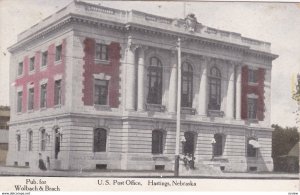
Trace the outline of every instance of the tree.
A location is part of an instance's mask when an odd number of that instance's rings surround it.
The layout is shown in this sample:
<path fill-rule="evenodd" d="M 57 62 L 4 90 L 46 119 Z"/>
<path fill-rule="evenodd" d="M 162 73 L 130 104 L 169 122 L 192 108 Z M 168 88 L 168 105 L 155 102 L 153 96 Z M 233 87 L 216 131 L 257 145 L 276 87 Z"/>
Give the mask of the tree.
<path fill-rule="evenodd" d="M 298 165 L 300 160 L 296 157 L 289 157 L 287 156 L 288 154 L 291 150 L 299 141 L 299 134 L 296 127 L 289 127 L 283 128 L 276 124 L 271 127 L 275 129 L 272 135 L 272 155 L 274 163 L 274 171 L 287 171 L 290 169 L 289 164 L 289 158 L 291 158 L 297 161 L 296 164 Z"/>

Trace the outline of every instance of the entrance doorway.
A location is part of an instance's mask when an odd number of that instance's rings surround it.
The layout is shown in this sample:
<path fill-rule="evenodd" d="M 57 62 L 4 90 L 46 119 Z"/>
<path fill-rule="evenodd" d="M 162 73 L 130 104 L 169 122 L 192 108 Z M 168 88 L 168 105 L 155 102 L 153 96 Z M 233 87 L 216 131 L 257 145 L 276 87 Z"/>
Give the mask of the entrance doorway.
<path fill-rule="evenodd" d="M 58 153 L 60 152 L 60 133 L 59 128 L 56 128 L 55 131 L 55 159 L 59 158 L 58 157 Z"/>
<path fill-rule="evenodd" d="M 185 155 L 189 154 L 193 156 L 194 156 L 195 144 L 195 133 L 191 132 L 186 132 L 184 133 L 185 141 L 183 149 L 183 154 Z"/>

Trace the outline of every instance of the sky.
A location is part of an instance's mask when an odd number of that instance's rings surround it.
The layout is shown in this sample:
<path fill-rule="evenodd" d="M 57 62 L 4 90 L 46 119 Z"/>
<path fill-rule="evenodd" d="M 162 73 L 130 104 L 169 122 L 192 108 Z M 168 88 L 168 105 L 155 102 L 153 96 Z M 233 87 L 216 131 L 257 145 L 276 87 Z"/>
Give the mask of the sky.
<path fill-rule="evenodd" d="M 296 126 L 296 117 L 295 112 L 297 108 L 297 103 L 291 98 L 292 94 L 292 77 L 300 72 L 300 3 L 271 3 L 237 2 L 187 2 L 185 6 L 185 13 L 194 13 L 201 24 L 223 30 L 240 33 L 243 36 L 264 41 L 271 42 L 271 47 L 272 53 L 280 55 L 273 63 L 272 75 L 271 106 L 271 123 L 283 126 Z M 9 105 L 9 98 L 8 94 L 9 86 L 8 78 L 9 62 L 10 55 L 6 48 L 17 42 L 17 34 L 25 30 L 68 4 L 73 0 L 61 0 L 57 1 L 39 0 L 0 0 L 0 101 L 0 105 Z M 169 2 L 159 1 L 153 2 L 133 1 L 127 2 L 113 1 L 91 1 L 94 3 L 109 7 L 126 10 L 132 9 L 172 18 L 183 18 L 184 12 L 183 2 Z"/>

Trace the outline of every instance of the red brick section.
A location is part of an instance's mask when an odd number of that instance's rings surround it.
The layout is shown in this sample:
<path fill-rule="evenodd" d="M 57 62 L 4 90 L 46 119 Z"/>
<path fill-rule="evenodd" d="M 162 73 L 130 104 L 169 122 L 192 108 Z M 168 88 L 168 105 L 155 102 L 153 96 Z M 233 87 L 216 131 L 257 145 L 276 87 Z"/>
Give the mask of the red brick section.
<path fill-rule="evenodd" d="M 62 74 L 62 104 L 64 104 L 65 79 L 65 75 L 64 73 L 66 56 L 65 58 L 66 48 L 66 42 L 65 38 L 62 42 L 62 58 L 61 62 L 55 65 L 55 53 L 56 45 L 52 44 L 47 48 L 48 53 L 47 66 L 44 70 L 40 71 L 41 57 L 42 51 L 36 51 L 35 54 L 35 65 L 34 63 L 35 71 L 33 74 L 29 74 L 29 56 L 25 56 L 23 63 L 24 63 L 23 76 L 17 79 L 16 80 L 16 87 L 23 86 L 23 95 L 22 108 L 22 112 L 26 112 L 28 107 L 27 101 L 28 97 L 28 93 L 27 84 L 32 82 L 34 86 L 34 110 L 40 110 L 40 81 L 44 79 L 48 79 L 47 86 L 47 108 L 50 108 L 54 106 L 54 76 L 57 74 Z"/>
<path fill-rule="evenodd" d="M 265 108 L 264 101 L 264 85 L 265 73 L 265 69 L 259 68 L 256 73 L 257 73 L 258 77 L 258 85 L 256 86 L 250 86 L 248 83 L 248 68 L 247 66 L 243 66 L 242 69 L 242 97 L 241 114 L 241 118 L 243 119 L 247 119 L 247 94 L 249 94 L 253 93 L 257 95 L 258 95 L 257 110 L 257 116 L 258 120 L 263 121 L 264 119 L 264 106 Z"/>
<path fill-rule="evenodd" d="M 108 46 L 109 60 L 109 64 L 95 64 L 95 40 L 91 38 L 86 38 L 84 42 L 85 47 L 84 50 L 85 53 L 84 60 L 83 87 L 83 99 L 84 105 L 90 105 L 90 106 L 94 104 L 93 99 L 93 74 L 103 73 L 111 76 L 109 83 L 109 106 L 115 108 L 119 107 L 119 81 L 120 81 L 119 77 L 120 57 L 121 59 L 120 50 L 121 48 L 119 43 L 113 42 Z"/>

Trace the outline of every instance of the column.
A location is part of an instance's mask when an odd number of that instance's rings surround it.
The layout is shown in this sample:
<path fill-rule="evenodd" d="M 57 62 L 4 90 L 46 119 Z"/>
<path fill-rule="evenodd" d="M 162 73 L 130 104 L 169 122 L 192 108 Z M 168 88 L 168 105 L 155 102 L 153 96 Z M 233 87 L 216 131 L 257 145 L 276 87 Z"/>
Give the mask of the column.
<path fill-rule="evenodd" d="M 226 113 L 226 117 L 229 118 L 233 119 L 234 115 L 234 84 L 235 86 L 234 79 L 234 65 L 230 64 L 229 63 L 228 70 L 228 85 L 227 92 Z"/>
<path fill-rule="evenodd" d="M 171 61 L 170 68 L 171 66 L 170 74 L 169 91 L 169 101 L 168 109 L 170 113 L 175 113 L 176 111 L 177 92 L 177 55 L 176 51 L 172 51 L 171 57 Z"/>
<path fill-rule="evenodd" d="M 129 46 L 126 50 L 126 77 L 125 75 L 126 82 L 125 80 L 126 86 L 126 110 L 134 110 L 135 108 L 135 81 L 136 83 L 135 74 L 135 50 L 136 48 L 132 46 Z"/>
<path fill-rule="evenodd" d="M 236 68 L 236 118 L 237 120 L 241 120 L 241 66 L 237 65 Z"/>
<path fill-rule="evenodd" d="M 138 84 L 137 91 L 138 89 L 137 96 L 138 102 L 137 106 L 137 110 L 140 111 L 144 110 L 144 78 L 145 60 L 144 55 L 145 57 L 145 49 L 144 47 L 140 47 L 139 49 L 138 62 L 138 79 L 137 86 Z"/>
<path fill-rule="evenodd" d="M 201 78 L 200 82 L 199 97 L 199 106 L 198 111 L 199 115 L 207 115 L 207 76 L 208 60 L 210 59 L 206 58 L 203 61 L 201 68 Z"/>

